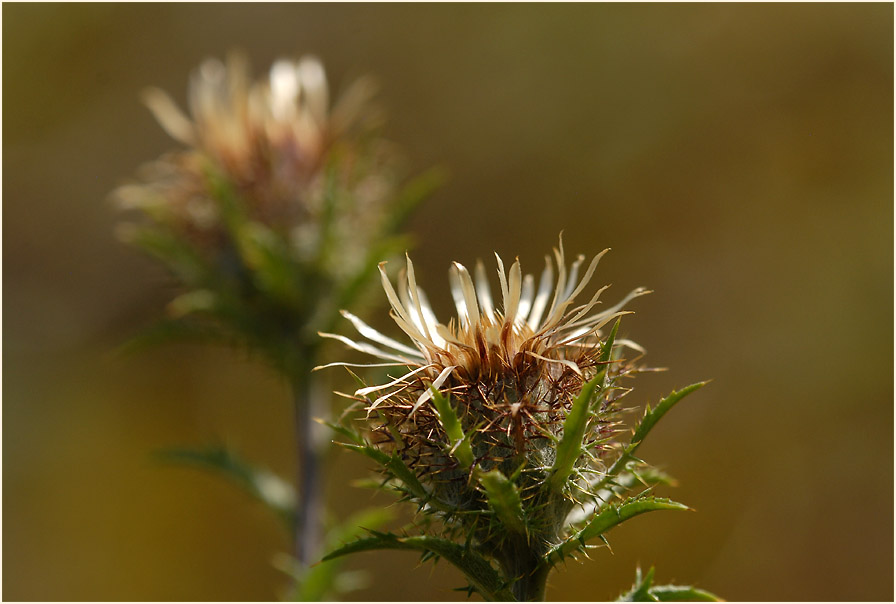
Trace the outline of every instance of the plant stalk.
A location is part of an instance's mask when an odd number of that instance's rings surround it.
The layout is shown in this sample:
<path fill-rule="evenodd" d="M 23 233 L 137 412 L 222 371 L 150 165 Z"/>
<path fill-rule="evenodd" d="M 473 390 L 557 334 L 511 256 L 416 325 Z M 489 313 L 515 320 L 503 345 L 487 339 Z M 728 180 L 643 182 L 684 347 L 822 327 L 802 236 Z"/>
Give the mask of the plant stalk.
<path fill-rule="evenodd" d="M 313 419 L 321 407 L 316 380 L 308 369 L 300 368 L 294 375 L 292 384 L 295 416 L 295 431 L 297 439 L 297 461 L 296 470 L 297 504 L 294 543 L 295 557 L 302 567 L 308 567 L 316 561 L 320 549 L 323 508 L 322 467 L 323 457 L 318 435 L 319 426 Z"/>
<path fill-rule="evenodd" d="M 509 539 L 497 557 L 506 577 L 515 580 L 510 587 L 511 593 L 516 601 L 544 601 L 547 579 L 552 567 L 544 563 L 544 558 L 531 548 L 524 537 L 520 535 L 518 539 Z"/>

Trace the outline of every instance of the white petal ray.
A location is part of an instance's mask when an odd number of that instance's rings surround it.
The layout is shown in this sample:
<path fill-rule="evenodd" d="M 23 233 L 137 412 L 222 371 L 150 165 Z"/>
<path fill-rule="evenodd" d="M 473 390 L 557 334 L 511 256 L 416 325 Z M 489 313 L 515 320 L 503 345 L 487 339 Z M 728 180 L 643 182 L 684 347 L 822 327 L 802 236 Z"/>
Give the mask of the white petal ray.
<path fill-rule="evenodd" d="M 304 99 L 311 114 L 319 126 L 326 123 L 327 110 L 329 103 L 326 77 L 323 66 L 317 58 L 312 56 L 302 57 L 296 68 Z"/>
<path fill-rule="evenodd" d="M 366 396 L 367 394 L 391 387 L 400 383 L 404 383 L 406 379 L 420 372 L 432 367 L 432 365 L 425 365 L 415 369 L 400 377 L 386 384 L 362 388 L 355 391 L 355 396 Z"/>
<path fill-rule="evenodd" d="M 574 298 L 575 296 L 571 295 L 576 286 L 578 277 L 579 270 L 585 259 L 585 255 L 579 255 L 572 265 L 566 285 L 562 295 L 563 300 Z"/>
<path fill-rule="evenodd" d="M 589 302 L 582 307 L 575 316 L 565 323 L 564 328 L 575 326 L 577 321 L 588 314 L 595 305 L 599 303 L 599 298 L 604 291 L 609 288 L 609 284 L 600 288 L 593 296 Z"/>
<path fill-rule="evenodd" d="M 476 289 L 480 305 L 487 318 L 493 323 L 497 321 L 494 312 L 494 304 L 484 266 L 481 260 L 477 260 L 474 270 Z"/>
<path fill-rule="evenodd" d="M 521 322 L 525 322 L 527 320 L 530 309 L 531 311 L 534 295 L 534 277 L 530 274 L 526 274 L 523 279 L 520 301 L 519 305 L 518 316 Z"/>
<path fill-rule="evenodd" d="M 418 314 L 423 331 L 426 336 L 431 339 L 430 333 L 426 321 L 419 298 L 418 290 L 412 261 L 406 253 L 407 265 L 407 276 L 411 299 Z"/>
<path fill-rule="evenodd" d="M 422 311 L 426 322 L 429 328 L 432 341 L 437 347 L 444 348 L 446 343 L 444 339 L 440 334 L 438 328 L 440 325 L 432 309 L 424 290 L 418 289 Z"/>
<path fill-rule="evenodd" d="M 410 365 L 417 364 L 417 362 L 379 349 L 369 344 L 361 342 L 362 343 L 355 342 L 344 336 L 329 333 L 319 332 L 320 337 L 339 340 L 352 349 L 386 360 L 391 360 L 398 361 L 402 364 L 408 364 Z"/>
<path fill-rule="evenodd" d="M 381 280 L 383 287 L 391 306 L 400 316 L 405 317 L 405 310 L 400 300 L 393 287 L 384 267 L 385 261 L 378 264 L 378 269 L 381 275 Z"/>
<path fill-rule="evenodd" d="M 392 311 L 390 315 L 393 320 L 421 349 L 421 353 L 425 358 L 426 354 L 423 350 L 432 350 L 433 346 L 433 343 L 430 339 L 423 336 L 415 326 L 407 322 Z"/>
<path fill-rule="evenodd" d="M 197 143 L 193 124 L 168 95 L 160 89 L 154 88 L 147 88 L 141 95 L 144 103 L 150 110 L 163 129 L 173 138 L 180 142 L 191 146 Z"/>
<path fill-rule="evenodd" d="M 577 330 L 573 336 L 569 336 L 565 339 L 552 346 L 552 348 L 567 345 L 591 334 L 595 333 L 602 327 L 615 318 L 629 314 L 633 314 L 633 311 L 620 311 L 608 316 L 602 316 L 598 323 L 584 330 Z"/>
<path fill-rule="evenodd" d="M 526 351 L 525 354 L 542 360 L 548 362 L 562 364 L 566 366 L 571 368 L 577 375 L 582 375 L 581 371 L 576 363 L 572 361 L 564 359 L 552 359 L 539 355 L 532 351 Z"/>
<path fill-rule="evenodd" d="M 629 339 L 616 339 L 615 344 L 629 348 L 641 353 L 642 355 L 646 353 L 646 349 L 640 345 L 633 341 Z"/>
<path fill-rule="evenodd" d="M 562 303 L 561 294 L 565 290 L 566 278 L 566 274 L 565 258 L 562 243 L 562 238 L 561 236 L 559 251 L 556 247 L 554 250 L 555 259 L 558 267 L 558 278 L 554 290 L 553 298 L 544 323 L 545 325 L 549 323 L 556 312 L 557 307 Z"/>
<path fill-rule="evenodd" d="M 508 284 L 509 300 L 505 300 L 506 307 L 505 308 L 505 321 L 513 325 L 517 320 L 517 315 L 521 294 L 521 269 L 518 257 L 510 269 Z"/>
<path fill-rule="evenodd" d="M 364 323 L 361 319 L 345 310 L 341 310 L 341 314 L 352 323 L 356 330 L 363 336 L 372 341 L 388 347 L 416 357 L 422 356 L 420 351 L 410 347 L 384 335 L 375 329 Z"/>
<path fill-rule="evenodd" d="M 398 287 L 397 293 L 402 304 L 406 310 L 412 326 L 422 333 L 423 327 L 423 322 L 417 312 L 414 304 L 409 293 L 409 288 L 406 269 L 402 269 L 399 274 L 397 283 Z"/>
<path fill-rule="evenodd" d="M 601 315 L 615 312 L 620 309 L 631 300 L 637 297 L 651 293 L 653 291 L 642 287 L 638 287 L 625 296 L 622 300 L 615 305 L 601 312 Z"/>
<path fill-rule="evenodd" d="M 380 263 L 378 266 L 381 276 L 383 287 L 391 306 L 400 318 L 402 318 L 409 329 L 402 328 L 413 338 L 418 341 L 426 339 L 417 329 L 410 327 L 413 324 L 413 320 L 401 303 L 384 269 L 384 263 Z"/>
<path fill-rule="evenodd" d="M 472 351 L 472 348 L 466 344 L 457 339 L 446 326 L 439 324 L 437 327 L 437 331 L 442 338 L 447 342 L 455 345 L 459 347 L 468 349 Z"/>
<path fill-rule="evenodd" d="M 611 249 L 609 247 L 598 254 L 592 261 L 578 286 L 568 297 L 571 299 L 575 299 L 582 291 L 590 281 L 601 258 Z"/>
<path fill-rule="evenodd" d="M 529 317 L 528 322 L 531 329 L 537 330 L 540 324 L 541 318 L 546 307 L 551 290 L 553 278 L 553 268 L 549 256 L 545 256 L 546 265 L 541 275 L 538 292 L 534 300 L 532 308 Z"/>
<path fill-rule="evenodd" d="M 636 297 L 650 293 L 650 291 L 643 288 L 638 288 L 631 292 L 622 300 L 613 306 L 602 311 L 585 318 L 578 319 L 577 321 L 570 321 L 563 325 L 562 330 L 589 325 L 602 320 L 607 314 L 611 314 L 621 309 L 627 302 Z M 601 289 L 605 289 L 610 286 L 606 286 Z"/>
<path fill-rule="evenodd" d="M 447 379 L 456 366 L 449 366 L 444 369 L 431 384 L 431 388 L 427 388 L 420 396 L 412 408 L 409 414 L 409 417 L 413 415 L 417 409 L 427 401 L 432 398 L 432 389 L 438 390 Z"/>
<path fill-rule="evenodd" d="M 461 286 L 464 300 L 468 314 L 468 317 L 471 325 L 478 325 L 480 321 L 480 317 L 475 290 L 472 280 L 469 273 L 465 267 L 456 262 L 454 264 L 457 268 L 459 281 Z"/>
<path fill-rule="evenodd" d="M 366 407 L 368 418 L 372 411 L 384 401 L 394 396 L 410 387 L 410 384 L 406 384 L 399 388 L 385 394 L 376 399 L 367 409 Z"/>
<path fill-rule="evenodd" d="M 463 291 L 460 280 L 459 273 L 456 267 L 452 265 L 449 270 L 449 283 L 452 295 L 457 311 L 458 318 L 462 327 L 469 325 L 470 322 L 466 304 L 464 300 Z"/>
<path fill-rule="evenodd" d="M 331 363 L 314 367 L 311 371 L 316 371 L 337 366 L 362 368 L 381 367 L 410 366 L 415 366 L 416 364 L 401 362 L 379 363 L 358 363 L 336 362 Z"/>
<path fill-rule="evenodd" d="M 509 295 L 505 269 L 503 262 L 499 255 L 495 253 L 498 266 L 498 273 L 502 297 L 502 308 L 506 322 L 507 314 L 507 308 Z"/>

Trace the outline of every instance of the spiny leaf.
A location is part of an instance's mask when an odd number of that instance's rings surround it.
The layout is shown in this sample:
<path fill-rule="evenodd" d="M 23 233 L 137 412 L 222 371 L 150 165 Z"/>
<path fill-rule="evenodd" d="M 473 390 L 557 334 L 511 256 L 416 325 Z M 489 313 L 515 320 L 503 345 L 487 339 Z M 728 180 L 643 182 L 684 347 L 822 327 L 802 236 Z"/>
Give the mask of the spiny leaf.
<path fill-rule="evenodd" d="M 357 579 L 357 573 L 348 573 L 341 571 L 341 561 L 335 560 L 319 563 L 309 567 L 300 563 L 290 556 L 284 554 L 278 558 L 277 565 L 295 579 L 295 585 L 290 596 L 291 601 L 321 601 L 332 600 L 335 595 L 361 587 L 356 579 L 353 586 L 346 578 Z M 393 518 L 389 509 L 377 508 L 368 508 L 354 514 L 328 531 L 324 541 L 324 549 L 328 550 L 338 547 L 341 543 L 356 539 L 366 531 L 377 529 Z"/>
<path fill-rule="evenodd" d="M 550 471 L 550 476 L 546 484 L 552 491 L 560 491 L 565 484 L 580 454 L 590 412 L 590 403 L 593 392 L 598 385 L 603 382 L 605 371 L 604 370 L 591 380 L 583 384 L 581 391 L 574 401 L 571 409 L 564 422 L 563 435 L 557 447 L 556 457 Z"/>
<path fill-rule="evenodd" d="M 617 506 L 613 506 L 600 514 L 593 519 L 578 533 L 577 538 L 580 542 L 584 542 L 605 532 L 627 520 L 642 513 L 659 510 L 690 510 L 686 505 L 664 498 L 646 497 L 648 498 L 631 499 Z"/>
<path fill-rule="evenodd" d="M 571 511 L 566 520 L 567 529 L 571 529 L 574 525 L 578 525 L 595 514 L 600 512 L 608 505 L 615 501 L 624 499 L 626 493 L 640 487 L 650 489 L 657 485 L 675 486 L 676 482 L 674 478 L 655 468 L 634 462 L 630 462 L 626 470 L 620 473 L 614 480 L 605 484 L 603 489 L 593 493 L 593 501 L 585 503 Z"/>
<path fill-rule="evenodd" d="M 183 318 L 160 320 L 145 328 L 125 342 L 115 351 L 119 354 L 130 354 L 144 349 L 153 346 L 174 341 L 200 341 L 213 342 L 219 344 L 232 344 L 234 339 L 216 326 Z"/>
<path fill-rule="evenodd" d="M 562 558 L 567 554 L 582 547 L 589 540 L 599 536 L 620 524 L 633 517 L 647 512 L 659 510 L 689 510 L 688 506 L 663 498 L 643 497 L 636 499 L 630 499 L 619 505 L 611 505 L 595 517 L 582 529 L 562 543 L 556 546 L 550 551 L 546 560 L 550 563 L 555 563 L 554 557 Z"/>
<path fill-rule="evenodd" d="M 183 282 L 187 284 L 197 284 L 209 278 L 209 268 L 205 260 L 184 240 L 171 231 L 156 227 L 135 226 L 126 230 L 125 238 L 130 243 L 159 260 Z"/>
<path fill-rule="evenodd" d="M 645 576 L 642 577 L 641 569 L 637 566 L 635 581 L 631 589 L 626 593 L 620 596 L 616 601 L 629 602 L 633 602 L 656 601 L 649 592 L 655 572 L 655 568 L 651 567 Z"/>
<path fill-rule="evenodd" d="M 672 393 L 660 401 L 656 408 L 652 409 L 648 405 L 644 416 L 635 431 L 629 445 L 624 448 L 622 453 L 598 483 L 594 486 L 595 492 L 605 488 L 608 484 L 625 469 L 629 462 L 637 459 L 633 456 L 650 431 L 667 412 L 676 404 L 687 395 L 706 385 L 709 382 L 699 382 Z"/>
<path fill-rule="evenodd" d="M 513 597 L 506 588 L 500 575 L 487 560 L 472 550 L 450 540 L 427 536 L 417 536 L 401 537 L 395 534 L 374 532 L 372 536 L 349 543 L 328 554 L 323 560 L 329 560 L 352 553 L 385 549 L 401 549 L 432 552 L 456 566 L 467 578 L 485 600 L 513 601 Z"/>
<path fill-rule="evenodd" d="M 525 514 L 519 492 L 514 484 L 498 470 L 496 469 L 486 473 L 479 473 L 478 478 L 479 482 L 485 490 L 488 499 L 489 505 L 507 529 L 522 534 L 526 534 Z"/>
<path fill-rule="evenodd" d="M 636 568 L 636 576 L 634 584 L 630 590 L 624 594 L 620 595 L 617 601 L 622 602 L 642 602 L 649 601 L 653 602 L 678 601 L 710 601 L 717 602 L 722 600 L 710 592 L 689 586 L 664 585 L 656 586 L 652 585 L 655 570 L 652 566 L 646 576 L 642 577 L 640 568 Z"/>
<path fill-rule="evenodd" d="M 689 586 L 663 585 L 661 586 L 655 586 L 650 589 L 650 595 L 654 597 L 656 601 L 664 602 L 675 601 L 695 601 L 720 602 L 724 600 L 708 591 Z"/>
<path fill-rule="evenodd" d="M 397 454 L 390 455 L 370 445 L 360 445 L 340 443 L 343 447 L 357 451 L 369 457 L 381 465 L 390 473 L 401 481 L 408 492 L 423 502 L 427 503 L 438 509 L 445 511 L 451 511 L 449 507 L 434 498 L 411 470 Z"/>
<path fill-rule="evenodd" d="M 633 437 L 631 443 L 638 446 L 660 419 L 676 404 L 687 395 L 695 391 L 704 386 L 708 382 L 697 382 L 678 391 L 674 391 L 660 401 L 660 402 L 652 411 L 648 405 L 644 416 L 636 429 Z"/>
<path fill-rule="evenodd" d="M 215 471 L 229 479 L 277 514 L 290 525 L 294 522 L 294 513 L 296 496 L 292 486 L 267 469 L 254 466 L 242 459 L 234 452 L 221 446 L 212 446 L 202 449 L 181 448 L 164 450 L 156 453 L 157 458 L 167 462 L 191 465 Z"/>
<path fill-rule="evenodd" d="M 610 361 L 612 354 L 612 350 L 618 330 L 621 321 L 620 317 L 614 324 L 609 334 L 602 347 L 602 351 L 598 361 L 600 363 L 607 363 Z"/>
<path fill-rule="evenodd" d="M 440 422 L 450 440 L 449 450 L 464 469 L 469 469 L 473 464 L 475 460 L 469 438 L 469 435 L 465 435 L 460 422 L 448 399 L 435 388 L 431 388 L 433 401 L 437 411 Z"/>
<path fill-rule="evenodd" d="M 362 445 L 364 442 L 361 435 L 347 427 L 335 423 L 324 421 L 320 422 L 339 434 L 352 441 L 356 445 Z"/>

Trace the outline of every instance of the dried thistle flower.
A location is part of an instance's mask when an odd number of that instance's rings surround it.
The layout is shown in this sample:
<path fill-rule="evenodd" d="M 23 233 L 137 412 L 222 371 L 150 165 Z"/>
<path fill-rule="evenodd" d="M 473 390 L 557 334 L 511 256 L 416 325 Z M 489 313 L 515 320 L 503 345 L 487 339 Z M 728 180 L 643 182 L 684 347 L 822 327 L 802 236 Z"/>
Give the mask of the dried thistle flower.
<path fill-rule="evenodd" d="M 162 198 L 182 227 L 206 232 L 223 226 L 208 193 L 205 170 L 215 170 L 228 181 L 235 194 L 248 201 L 246 209 L 251 217 L 278 230 L 292 229 L 291 237 L 320 237 L 302 226 L 317 225 L 324 210 L 324 168 L 329 154 L 341 144 L 343 154 L 357 154 L 360 150 L 345 144 L 347 138 L 356 137 L 372 124 L 364 122 L 366 104 L 373 91 L 370 80 L 357 80 L 331 111 L 329 105 L 329 91 L 323 68 L 317 59 L 308 56 L 297 62 L 279 59 L 271 68 L 269 78 L 251 83 L 246 58 L 234 53 L 225 64 L 216 59 L 208 59 L 192 74 L 188 97 L 192 120 L 185 116 L 165 92 L 154 88 L 144 91 L 144 100 L 167 133 L 191 150 L 166 157 L 146 169 L 146 184 L 119 191 L 125 203 L 138 206 Z M 381 183 L 351 183 L 365 195 L 352 204 L 365 212 L 365 221 L 376 216 L 387 188 Z M 364 177 L 383 180 L 387 175 L 372 169 Z M 300 249 L 309 247 L 306 243 L 296 242 Z M 350 178 L 348 171 L 340 176 Z"/>
<path fill-rule="evenodd" d="M 368 436 L 342 426 L 337 429 L 353 441 L 346 445 L 378 460 L 391 485 L 425 512 L 420 537 L 377 534 L 336 551 L 331 556 L 373 548 L 414 548 L 449 559 L 464 571 L 473 588 L 489 599 L 543 599 L 546 576 L 561 558 L 583 548 L 584 542 L 630 516 L 656 509 L 687 509 L 681 504 L 646 496 L 617 502 L 629 487 L 665 479 L 633 456 L 644 435 L 667 409 L 699 384 L 670 396 L 644 418 L 628 445 L 618 442 L 620 399 L 631 390 L 621 383 L 640 368 L 620 356 L 624 348 L 644 353 L 636 343 L 616 338 L 618 322 L 607 335 L 601 329 L 625 313 L 625 304 L 648 291 L 639 287 L 610 308 L 597 310 L 602 287 L 584 305 L 574 302 L 588 285 L 604 252 L 595 257 L 579 279 L 585 259 L 582 255 L 567 269 L 562 243 L 548 258 L 537 289 L 532 275 L 523 276 L 518 260 L 507 270 L 497 256 L 502 308 L 497 309 L 481 262 L 472 275 L 456 262 L 448 275 L 458 316 L 446 325 L 438 322 L 418 282 L 410 259 L 396 291 L 381 266 L 382 283 L 392 308 L 391 316 L 413 343 L 411 347 L 378 332 L 350 313 L 343 313 L 368 342 L 323 333 L 384 362 L 372 364 L 404 366 L 408 371 L 384 384 L 361 387 L 353 395 L 364 405 L 370 425 Z"/>
<path fill-rule="evenodd" d="M 161 258 L 192 291 L 172 304 L 172 314 L 211 313 L 244 335 L 258 331 L 259 323 L 296 335 L 297 326 L 310 326 L 301 337 L 310 348 L 316 346 L 315 330 L 328 327 L 375 271 L 375 262 L 401 245 L 393 235 L 411 208 L 428 193 L 434 183 L 431 173 L 403 188 L 399 187 L 400 160 L 392 147 L 376 134 L 380 114 L 368 103 L 375 89 L 369 79 L 357 80 L 333 105 L 323 67 L 315 57 L 275 61 L 267 77 L 253 82 L 244 56 L 233 53 L 226 62 L 208 58 L 191 76 L 188 98 L 189 118 L 161 89 L 146 90 L 144 100 L 167 133 L 187 147 L 142 167 L 139 182 L 120 187 L 113 195 L 121 208 L 140 211 L 142 219 L 121 226 L 121 236 Z"/>

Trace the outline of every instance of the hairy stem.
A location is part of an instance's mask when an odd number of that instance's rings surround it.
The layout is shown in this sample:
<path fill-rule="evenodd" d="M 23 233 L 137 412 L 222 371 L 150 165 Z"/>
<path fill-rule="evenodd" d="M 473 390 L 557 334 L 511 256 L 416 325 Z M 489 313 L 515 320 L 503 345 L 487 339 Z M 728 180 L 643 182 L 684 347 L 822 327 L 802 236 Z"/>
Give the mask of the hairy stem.
<path fill-rule="evenodd" d="M 297 503 L 294 543 L 295 557 L 303 567 L 315 563 L 319 552 L 323 514 L 322 464 L 323 458 L 318 431 L 319 427 L 314 420 L 315 415 L 322 411 L 316 381 L 310 371 L 303 368 L 296 371 L 292 381 L 295 417 L 295 429 L 297 440 L 297 456 L 296 481 L 298 498 Z"/>
<path fill-rule="evenodd" d="M 498 555 L 498 559 L 506 578 L 514 582 L 509 586 L 515 601 L 544 601 L 547 578 L 552 567 L 543 563 L 543 557 L 528 544 L 525 537 L 519 534 L 519 538 L 509 539 Z"/>

